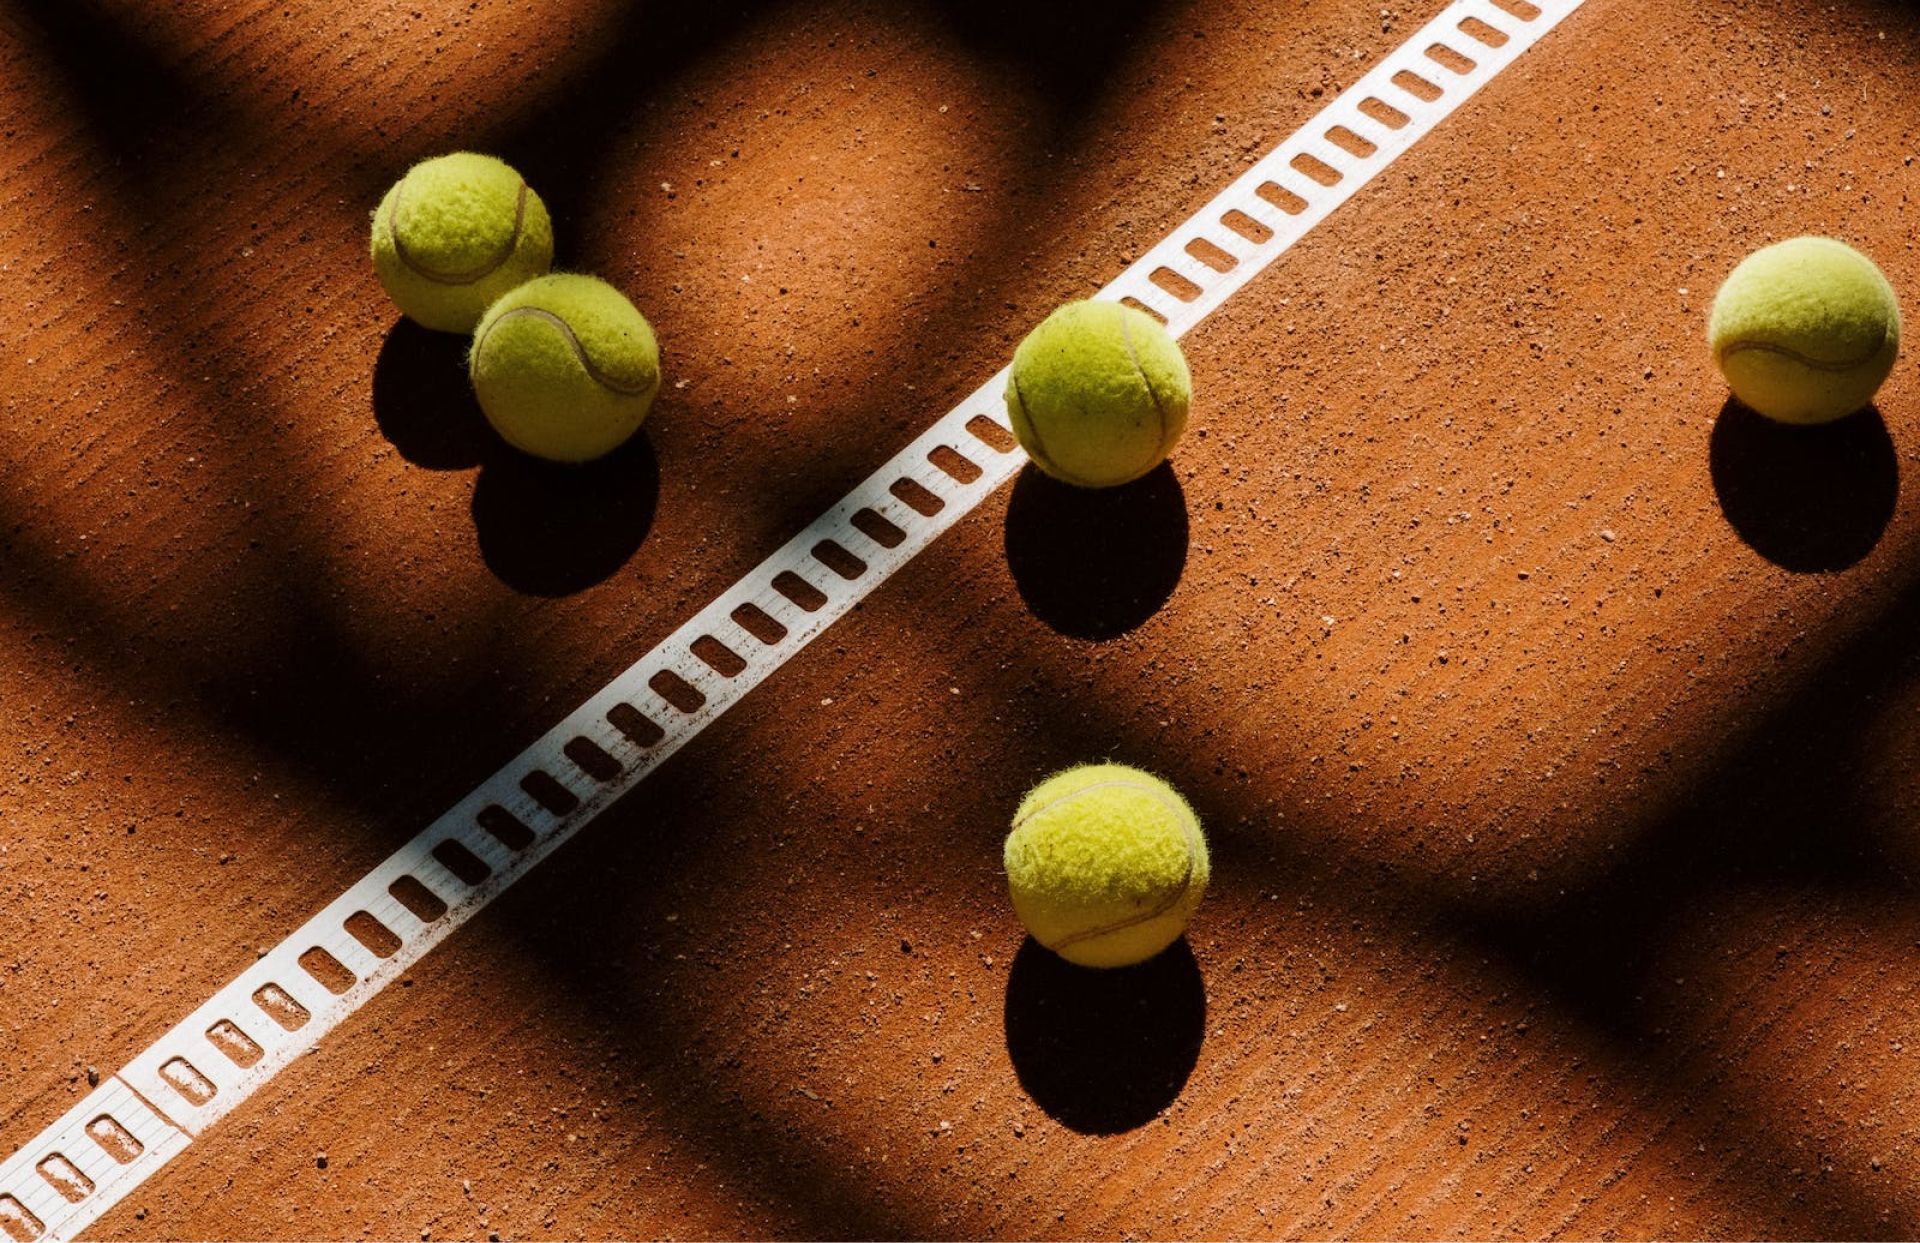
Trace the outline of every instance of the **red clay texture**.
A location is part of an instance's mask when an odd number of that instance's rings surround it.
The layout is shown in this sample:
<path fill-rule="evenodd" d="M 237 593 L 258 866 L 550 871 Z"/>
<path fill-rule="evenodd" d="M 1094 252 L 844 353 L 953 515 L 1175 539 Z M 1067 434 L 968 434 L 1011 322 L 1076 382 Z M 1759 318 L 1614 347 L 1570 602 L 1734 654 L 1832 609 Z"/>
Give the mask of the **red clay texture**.
<path fill-rule="evenodd" d="M 1915 946 L 1920 943 L 1920 529 L 1902 495 L 1920 437 L 1920 381 L 1903 361 L 1872 411 L 1815 433 L 1781 431 L 1730 405 L 1703 343 L 1716 284 L 1751 249 L 1807 231 L 1850 240 L 1913 297 L 1920 16 L 1892 0 L 1593 0 L 1184 340 L 1196 399 L 1172 465 L 1117 494 L 1081 495 L 1024 472 L 570 844 L 98 1223 L 102 1237 L 1911 1236 L 1920 1231 Z M 0 1153 L 10 1153 L 427 822 L 803 526 L 994 371 L 1055 304 L 1092 293 L 1444 6 L 1355 0 L 719 0 L 265 4 L 244 0 L 6 0 L 0 26 Z M 366 263 L 368 213 L 412 160 L 463 147 L 515 162 L 553 210 L 563 265 L 619 284 L 659 331 L 667 380 L 641 439 L 584 473 L 541 469 L 491 438 L 466 388 L 460 342 L 401 323 Z M 1108 757 L 1161 773 L 1189 797 L 1211 834 L 1214 882 L 1185 943 L 1132 973 L 1089 977 L 1022 943 L 998 860 L 1019 796 L 1051 770 Z"/>

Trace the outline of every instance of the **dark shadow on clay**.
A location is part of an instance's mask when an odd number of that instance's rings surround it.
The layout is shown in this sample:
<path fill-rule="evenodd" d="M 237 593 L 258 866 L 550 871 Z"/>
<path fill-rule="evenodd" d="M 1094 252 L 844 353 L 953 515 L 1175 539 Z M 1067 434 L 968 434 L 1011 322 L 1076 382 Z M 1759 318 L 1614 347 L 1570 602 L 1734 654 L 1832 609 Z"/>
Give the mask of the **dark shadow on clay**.
<path fill-rule="evenodd" d="M 434 332 L 402 317 L 391 329 L 375 362 L 372 386 L 373 413 L 383 435 L 411 463 L 435 470 L 465 469 L 480 465 L 493 439 L 467 381 L 465 357 L 470 338 L 462 334 Z"/>
<path fill-rule="evenodd" d="M 1789 426 L 1766 419 L 1733 398 L 1723 408 L 1711 434 L 1709 461 L 1714 489 L 1726 518 L 1743 541 L 1774 564 L 1794 572 L 1837 571 L 1856 564 L 1875 547 L 1894 514 L 1899 482 L 1898 458 L 1883 418 L 1874 406 L 1835 422 L 1816 426 Z"/>
<path fill-rule="evenodd" d="M 480 466 L 470 509 L 483 559 L 495 576 L 518 592 L 549 597 L 570 595 L 605 581 L 624 565 L 643 542 L 653 522 L 659 491 L 658 462 L 644 431 L 604 458 L 582 465 L 551 464 L 512 450 L 489 429 L 465 375 L 466 336 L 430 331 L 402 318 L 391 330 L 376 362 L 373 384 L 374 415 L 383 434 L 408 461 L 430 469 L 454 470 Z"/>
<path fill-rule="evenodd" d="M 1037 1104 L 1062 1125 L 1084 1134 L 1116 1134 L 1147 1124 L 1176 1099 L 1195 1066 L 1204 1037 L 1206 1006 L 1203 978 L 1184 938 L 1149 961 L 1132 967 L 1102 970 L 1074 966 L 1028 937 L 1010 967 L 1004 1011 L 1007 1048 L 1020 1083 Z"/>
<path fill-rule="evenodd" d="M 51 65 L 70 86 L 73 105 L 88 123 L 88 138 L 111 149 L 119 172 L 142 181 L 164 176 L 178 156 L 178 146 L 160 136 L 177 136 L 197 118 L 203 134 L 225 127 L 232 114 L 209 106 L 212 101 L 202 82 L 142 39 L 138 21 L 111 5 L 83 4 L 68 0 L 9 0 L 6 22 L 35 45 L 33 56 Z M 138 219 L 153 220 L 155 203 L 143 196 L 112 205 Z M 177 176 L 169 194 L 194 182 Z"/>
<path fill-rule="evenodd" d="M 1141 53 L 1140 32 L 1165 0 L 995 0 L 934 0 L 930 7 L 975 56 L 1012 65 L 1024 77 L 1047 83 L 1049 101 L 1058 112 L 1069 115 L 1080 113 L 1102 94 L 1116 63 Z"/>
<path fill-rule="evenodd" d="M 1017 478 L 1008 506 L 1005 535 L 1007 561 L 1018 590 L 1034 615 L 1056 631 L 1079 639 L 1112 639 L 1141 625 L 1169 600 L 1183 573 L 1188 549 L 1189 526 L 1183 490 L 1170 464 L 1163 463 L 1144 478 L 1114 489 L 1083 489 L 1060 483 L 1028 465 Z"/>
<path fill-rule="evenodd" d="M 496 440 L 490 444 L 472 496 L 472 514 L 483 560 L 498 579 L 519 592 L 552 597 L 569 595 L 598 584 L 615 574 L 641 545 L 653 523 L 659 492 L 658 458 L 643 430 L 611 454 L 582 466 L 549 463 L 524 455 Z"/>

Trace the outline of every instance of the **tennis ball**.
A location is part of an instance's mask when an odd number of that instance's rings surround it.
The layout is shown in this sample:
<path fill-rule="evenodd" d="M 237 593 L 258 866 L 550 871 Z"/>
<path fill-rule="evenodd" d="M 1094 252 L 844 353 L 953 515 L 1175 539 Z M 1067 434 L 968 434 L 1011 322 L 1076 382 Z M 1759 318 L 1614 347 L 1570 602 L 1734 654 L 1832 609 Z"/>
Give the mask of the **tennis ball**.
<path fill-rule="evenodd" d="M 458 152 L 418 163 L 388 191 L 374 215 L 371 240 L 372 261 L 382 286 L 406 315 L 427 328 L 452 332 L 470 332 L 488 306 L 502 294 L 549 269 L 554 249 L 551 222 L 544 204 L 511 166 L 491 156 Z"/>
<path fill-rule="evenodd" d="M 1737 397 L 1760 414 L 1783 423 L 1810 424 L 1836 420 L 1867 405 L 1889 374 L 1899 349 L 1900 317 L 1895 291 L 1871 259 L 1841 242 L 1821 237 L 1801 237 L 1761 249 L 1738 265 L 1715 297 L 1708 326 L 1713 357 Z"/>
<path fill-rule="evenodd" d="M 644 421 L 661 383 L 659 348 L 650 324 L 616 288 L 596 278 L 575 274 L 551 274 L 525 283 L 492 303 L 476 330 L 469 358 L 470 376 L 482 410 L 493 427 L 513 446 L 538 457 L 561 462 L 582 462 L 602 456 L 625 442 Z"/>
<path fill-rule="evenodd" d="M 1034 938 L 1072 963 L 1090 967 L 1116 967 L 1137 964 L 1159 953 L 1180 936 L 1201 899 L 1209 877 L 1208 849 L 1193 810 L 1169 785 L 1148 773 L 1116 763 L 1075 767 L 1043 781 L 1020 804 L 1004 848 L 1004 862 L 1015 911 Z"/>
<path fill-rule="evenodd" d="M 1191 398 L 1191 377 L 1179 347 L 1156 320 L 1142 311 L 1113 302 L 1079 301 L 1057 308 L 1022 341 L 1013 358 L 1005 399 L 1016 437 L 1040 470 L 1053 477 L 1081 487 L 1114 487 L 1145 475 L 1165 459 L 1185 429 Z"/>

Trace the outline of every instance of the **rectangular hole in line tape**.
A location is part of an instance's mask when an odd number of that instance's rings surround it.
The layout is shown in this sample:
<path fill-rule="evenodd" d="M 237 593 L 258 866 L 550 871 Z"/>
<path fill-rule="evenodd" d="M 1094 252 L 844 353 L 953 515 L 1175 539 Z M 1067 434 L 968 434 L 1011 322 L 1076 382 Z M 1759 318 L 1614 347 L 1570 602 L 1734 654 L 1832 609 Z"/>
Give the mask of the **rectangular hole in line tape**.
<path fill-rule="evenodd" d="M 163 1081 L 183 1098 L 195 1107 L 203 1106 L 217 1095 L 215 1085 L 183 1057 L 176 1056 L 161 1066 L 158 1073 Z"/>
<path fill-rule="evenodd" d="M 475 813 L 475 823 L 502 845 L 516 852 L 523 851 L 536 840 L 537 834 L 517 816 L 507 809 L 497 804 L 490 804 Z"/>
<path fill-rule="evenodd" d="M 1460 31 L 1476 41 L 1490 48 L 1498 48 L 1510 41 L 1509 36 L 1504 32 L 1477 18 L 1469 16 L 1457 24 Z"/>
<path fill-rule="evenodd" d="M 926 517 L 934 516 L 944 508 L 945 501 L 912 478 L 901 477 L 889 485 L 889 493 L 916 512 Z M 778 580 L 774 583 L 778 589 Z"/>
<path fill-rule="evenodd" d="M 656 745 L 665 738 L 665 729 L 632 705 L 622 702 L 610 708 L 606 714 L 608 722 L 635 746 L 645 749 Z"/>
<path fill-rule="evenodd" d="M 1541 15 L 1542 10 L 1528 0 L 1489 0 L 1495 7 L 1523 21 L 1533 21 Z"/>
<path fill-rule="evenodd" d="M 110 1115 L 102 1114 L 90 1121 L 85 1128 L 86 1133 L 101 1150 L 117 1163 L 128 1164 L 137 1159 L 143 1150 L 143 1146 L 135 1136 Z"/>
<path fill-rule="evenodd" d="M 545 810 L 556 816 L 565 816 L 578 808 L 580 800 L 577 795 L 549 773 L 538 768 L 525 774 L 519 782 L 520 788 Z"/>
<path fill-rule="evenodd" d="M 935 446 L 927 455 L 927 461 L 961 484 L 970 484 L 979 478 L 983 472 L 977 464 L 949 446 L 943 444 Z"/>
<path fill-rule="evenodd" d="M 1289 163 L 1292 168 L 1322 185 L 1330 187 L 1338 184 L 1343 178 L 1343 174 L 1332 166 L 1308 153 L 1303 152 L 1294 156 Z"/>
<path fill-rule="evenodd" d="M 484 861 L 455 839 L 447 838 L 438 843 L 430 852 L 456 879 L 469 886 L 478 885 L 490 875 L 492 870 Z"/>
<path fill-rule="evenodd" d="M 388 892 L 397 902 L 423 924 L 431 924 L 446 914 L 447 904 L 415 877 L 409 874 L 400 877 L 389 885 Z"/>
<path fill-rule="evenodd" d="M 737 676 L 747 668 L 747 661 L 713 635 L 702 635 L 694 640 L 690 646 L 691 653 L 713 671 L 729 678 Z"/>
<path fill-rule="evenodd" d="M 1475 62 L 1448 45 L 1436 43 L 1426 49 L 1424 54 L 1431 60 L 1455 73 L 1463 76 L 1470 73 L 1477 67 Z"/>
<path fill-rule="evenodd" d="M 1008 453 L 1016 447 L 1017 441 L 1009 429 L 1003 424 L 984 414 L 975 414 L 965 425 L 968 432 L 997 453 Z"/>
<path fill-rule="evenodd" d="M 1131 296 L 1123 296 L 1120 300 L 1121 304 L 1146 314 L 1163 325 L 1168 322 L 1167 317 L 1156 309 Z"/>
<path fill-rule="evenodd" d="M 1358 104 L 1358 110 L 1373 120 L 1390 129 L 1404 128 L 1410 121 L 1408 115 L 1375 96 L 1369 96 Z"/>
<path fill-rule="evenodd" d="M 254 1065 L 263 1057 L 263 1049 L 234 1022 L 223 1018 L 211 1025 L 206 1032 L 206 1037 L 211 1044 L 237 1066 L 244 1068 Z"/>
<path fill-rule="evenodd" d="M 1217 271 L 1227 272 L 1238 265 L 1238 260 L 1228 252 L 1204 238 L 1194 238 L 1188 242 L 1184 248 L 1187 254 Z"/>
<path fill-rule="evenodd" d="M 1158 267 L 1149 276 L 1150 282 L 1164 291 L 1184 302 L 1190 302 L 1198 298 L 1203 291 L 1200 286 L 1174 270 L 1166 267 Z"/>
<path fill-rule="evenodd" d="M 1304 198 L 1276 182 L 1268 181 L 1255 188 L 1255 195 L 1289 215 L 1298 215 L 1304 211 L 1308 205 Z"/>
<path fill-rule="evenodd" d="M 1328 140 L 1341 149 L 1358 158 L 1368 158 L 1378 151 L 1377 145 L 1345 126 L 1335 125 L 1328 130 L 1326 136 Z"/>
<path fill-rule="evenodd" d="M 706 696 L 674 671 L 664 669 L 655 673 L 648 681 L 648 686 L 668 704 L 681 712 L 690 714 L 701 708 L 706 702 Z"/>
<path fill-rule="evenodd" d="M 336 995 L 345 993 L 356 980 L 354 973 L 322 946 L 312 946 L 296 959 L 302 969 L 318 983 Z"/>
<path fill-rule="evenodd" d="M 277 984 L 269 983 L 252 993 L 252 999 L 261 1010 L 287 1031 L 293 1031 L 305 1026 L 312 1016 L 308 1010 Z"/>
<path fill-rule="evenodd" d="M 1236 208 L 1225 213 L 1221 218 L 1221 223 L 1235 233 L 1256 244 L 1262 244 L 1272 238 L 1274 230 Z"/>
<path fill-rule="evenodd" d="M 93 1182 L 61 1153 L 54 1153 L 43 1159 L 36 1167 L 39 1175 L 70 1203 L 79 1203 L 92 1193 L 95 1186 Z"/>
<path fill-rule="evenodd" d="M 4 1233 L 14 1243 L 32 1243 L 45 1232 L 44 1224 L 30 1212 L 13 1195 L 0 1194 L 0 1233 Z"/>
<path fill-rule="evenodd" d="M 815 544 L 809 553 L 813 558 L 842 578 L 851 581 L 860 577 L 867 569 L 866 563 L 843 546 L 829 538 Z"/>
<path fill-rule="evenodd" d="M 360 909 L 343 921 L 343 929 L 365 948 L 379 958 L 392 957 L 402 946 L 401 938 L 369 912 Z"/>
<path fill-rule="evenodd" d="M 905 532 L 877 511 L 864 507 L 851 514 L 848 522 L 863 534 L 884 548 L 898 547 L 905 539 Z"/>
<path fill-rule="evenodd" d="M 827 596 L 815 586 L 788 569 L 777 574 L 771 584 L 774 590 L 796 606 L 808 612 L 816 612 L 827 603 Z"/>
<path fill-rule="evenodd" d="M 740 604 L 730 614 L 731 620 L 744 631 L 760 642 L 769 646 L 776 645 L 787 637 L 788 631 L 779 621 L 754 604 L 749 602 Z"/>
<path fill-rule="evenodd" d="M 1400 70 L 1394 74 L 1391 80 L 1396 86 L 1422 101 L 1431 103 L 1441 98 L 1444 93 L 1441 87 L 1426 78 L 1407 70 Z"/>
<path fill-rule="evenodd" d="M 584 773 L 595 781 L 603 783 L 610 782 L 618 778 L 624 770 L 620 763 L 590 738 L 579 736 L 570 740 L 563 749 L 563 753 Z"/>

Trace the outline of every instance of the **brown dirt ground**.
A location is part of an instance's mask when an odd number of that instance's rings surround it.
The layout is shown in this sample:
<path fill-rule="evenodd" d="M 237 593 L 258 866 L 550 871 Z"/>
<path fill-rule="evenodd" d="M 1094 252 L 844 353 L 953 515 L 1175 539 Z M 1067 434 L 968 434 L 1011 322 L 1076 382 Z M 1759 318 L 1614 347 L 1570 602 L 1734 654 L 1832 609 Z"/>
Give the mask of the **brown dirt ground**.
<path fill-rule="evenodd" d="M 1730 409 L 1699 339 L 1712 288 L 1747 250 L 1805 230 L 1853 238 L 1914 292 L 1920 15 L 1874 0 L 1596 0 L 1186 340 L 1199 404 L 1172 470 L 1099 504 L 1023 476 L 592 828 L 100 1223 L 106 1237 L 1900 1235 L 1920 1234 L 1916 864 L 1920 866 L 1920 526 L 1898 492 L 1920 442 L 1920 383 L 1903 364 L 1875 412 L 1818 435 L 1783 436 Z M 0 17 L 0 971 L 0 1150 L 11 1151 L 308 915 L 796 530 L 994 369 L 1052 304 L 1093 290 L 1441 7 L 1441 0 L 847 0 L 512 3 L 7 0 Z M 482 434 L 451 343 L 398 325 L 362 254 L 367 211 L 411 158 L 464 145 L 513 158 L 555 209 L 565 261 L 631 290 L 665 341 L 671 386 L 635 448 L 582 479 L 532 470 Z M 1159 769 L 1194 799 L 1213 835 L 1217 882 L 1184 948 L 1131 975 L 1089 980 L 1022 946 L 996 863 L 1018 794 L 1053 767 L 1105 755 Z M 1140 555 L 1103 560 L 1071 539 L 1091 524 Z"/>

